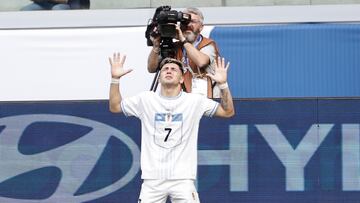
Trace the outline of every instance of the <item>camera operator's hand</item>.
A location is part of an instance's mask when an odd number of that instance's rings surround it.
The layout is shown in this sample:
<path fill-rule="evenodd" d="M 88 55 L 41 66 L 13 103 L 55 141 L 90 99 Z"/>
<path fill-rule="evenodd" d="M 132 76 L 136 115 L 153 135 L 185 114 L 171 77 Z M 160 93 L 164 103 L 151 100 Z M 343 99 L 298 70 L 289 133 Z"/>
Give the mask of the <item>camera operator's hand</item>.
<path fill-rule="evenodd" d="M 153 44 L 153 48 L 159 48 L 160 46 L 160 42 L 161 38 L 160 35 L 156 35 L 158 36 L 150 36 L 150 40 L 151 40 Z"/>
<path fill-rule="evenodd" d="M 160 47 L 161 37 L 157 27 L 156 26 L 153 30 L 153 34 L 150 34 L 150 39 L 153 45 L 153 48 L 157 48 L 156 49 Z"/>
<path fill-rule="evenodd" d="M 160 52 L 160 45 L 161 39 L 160 35 L 156 35 L 158 36 L 150 36 L 150 40 L 151 40 L 153 44 L 153 48 L 152 50 L 157 56 Z"/>
<path fill-rule="evenodd" d="M 126 71 L 123 67 L 126 57 L 126 55 L 122 55 L 121 57 L 120 53 L 114 53 L 112 58 L 110 57 L 109 56 L 109 60 L 111 67 L 111 74 L 112 78 L 117 79 L 118 79 L 124 75 L 125 75 L 133 70 L 131 69 L 127 69 Z"/>
<path fill-rule="evenodd" d="M 180 41 L 180 42 L 184 42 L 186 40 L 185 36 L 184 36 L 182 31 L 180 27 L 180 25 L 176 25 L 176 30 L 177 34 L 176 35 L 176 39 Z"/>

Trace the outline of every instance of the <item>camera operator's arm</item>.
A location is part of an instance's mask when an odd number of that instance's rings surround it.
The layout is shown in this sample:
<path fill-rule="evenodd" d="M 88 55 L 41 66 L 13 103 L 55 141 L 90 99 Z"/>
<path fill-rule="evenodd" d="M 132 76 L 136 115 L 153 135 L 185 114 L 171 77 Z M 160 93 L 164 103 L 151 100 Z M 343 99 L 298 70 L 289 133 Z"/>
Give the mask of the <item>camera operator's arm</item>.
<path fill-rule="evenodd" d="M 120 106 L 122 99 L 119 86 L 120 78 L 128 73 L 132 71 L 132 69 L 123 70 L 123 65 L 125 61 L 126 57 L 124 54 L 121 58 L 120 53 L 113 53 L 113 58 L 109 58 L 109 60 L 111 67 L 111 73 L 112 79 L 110 88 L 109 101 L 109 110 L 114 113 L 118 113 L 122 112 L 121 105 Z"/>
<path fill-rule="evenodd" d="M 150 38 L 153 44 L 152 50 L 151 51 L 148 57 L 148 72 L 152 73 L 156 72 L 157 69 L 159 64 L 160 45 L 160 36 L 154 37 L 151 36 Z"/>
<path fill-rule="evenodd" d="M 176 27 L 178 40 L 183 43 L 183 47 L 185 48 L 187 55 L 191 61 L 193 61 L 197 66 L 201 68 L 205 67 L 210 64 L 210 59 L 208 55 L 202 52 L 195 47 L 194 46 L 194 45 L 186 41 L 186 39 L 182 32 L 180 28 L 181 27 L 177 25 Z"/>

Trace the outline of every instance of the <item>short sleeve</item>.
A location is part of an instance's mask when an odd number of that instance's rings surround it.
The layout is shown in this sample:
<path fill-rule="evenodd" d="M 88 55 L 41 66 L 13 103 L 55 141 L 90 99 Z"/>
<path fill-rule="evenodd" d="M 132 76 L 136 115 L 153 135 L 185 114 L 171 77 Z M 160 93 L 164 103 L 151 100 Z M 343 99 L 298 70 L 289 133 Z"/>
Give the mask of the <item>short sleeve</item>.
<path fill-rule="evenodd" d="M 202 109 L 203 107 L 204 116 L 212 117 L 215 113 L 218 107 L 219 103 L 213 100 L 203 96 L 200 98 L 202 99 L 201 103 Z"/>
<path fill-rule="evenodd" d="M 124 98 L 121 103 L 121 109 L 125 116 L 134 116 L 139 118 L 142 112 L 142 99 L 145 95 L 144 93 L 140 93 L 140 94 L 127 98 Z"/>

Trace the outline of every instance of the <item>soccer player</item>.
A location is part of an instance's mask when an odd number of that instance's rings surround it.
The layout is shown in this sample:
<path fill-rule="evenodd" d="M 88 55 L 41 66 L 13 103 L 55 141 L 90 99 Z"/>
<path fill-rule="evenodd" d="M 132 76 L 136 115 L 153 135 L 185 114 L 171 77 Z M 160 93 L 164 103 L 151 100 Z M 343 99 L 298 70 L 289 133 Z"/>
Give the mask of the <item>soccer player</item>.
<path fill-rule="evenodd" d="M 210 78 L 218 83 L 221 90 L 221 100 L 220 104 L 217 102 L 195 93 L 187 93 L 182 90 L 181 85 L 184 81 L 182 63 L 176 59 L 166 58 L 160 63 L 160 74 L 159 79 L 161 87 L 160 92 L 146 91 L 132 97 L 123 99 L 120 92 L 119 82 L 121 77 L 131 72 L 131 69 L 123 69 L 126 56 L 114 53 L 113 57 L 109 59 L 111 67 L 111 73 L 112 79 L 110 89 L 109 107 L 111 112 L 116 113 L 123 112 L 125 116 L 133 116 L 138 117 L 141 121 L 141 169 L 143 181 L 139 198 L 139 202 L 148 203 L 165 203 L 168 196 L 173 203 L 200 202 L 194 183 L 196 178 L 197 166 L 197 144 L 199 124 L 202 116 L 209 116 L 230 117 L 234 115 L 234 108 L 231 94 L 227 82 L 227 71 L 230 63 L 225 64 L 225 59 L 219 57 L 215 65 L 215 70 L 214 74 L 207 74 Z"/>

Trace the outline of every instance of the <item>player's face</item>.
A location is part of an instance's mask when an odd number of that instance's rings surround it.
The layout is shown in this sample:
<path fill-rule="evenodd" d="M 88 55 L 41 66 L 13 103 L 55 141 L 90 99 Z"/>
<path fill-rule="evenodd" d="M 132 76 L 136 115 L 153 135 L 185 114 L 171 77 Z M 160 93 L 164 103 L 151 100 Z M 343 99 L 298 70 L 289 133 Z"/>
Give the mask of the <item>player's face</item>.
<path fill-rule="evenodd" d="M 177 85 L 182 83 L 183 81 L 182 72 L 177 64 L 173 63 L 167 63 L 161 68 L 160 73 L 160 83 L 164 85 L 168 84 Z"/>
<path fill-rule="evenodd" d="M 191 19 L 190 23 L 186 26 L 181 26 L 181 29 L 186 39 L 190 42 L 194 42 L 202 30 L 203 29 L 203 25 L 199 16 L 195 14 L 191 13 L 190 12 L 191 18 Z"/>

